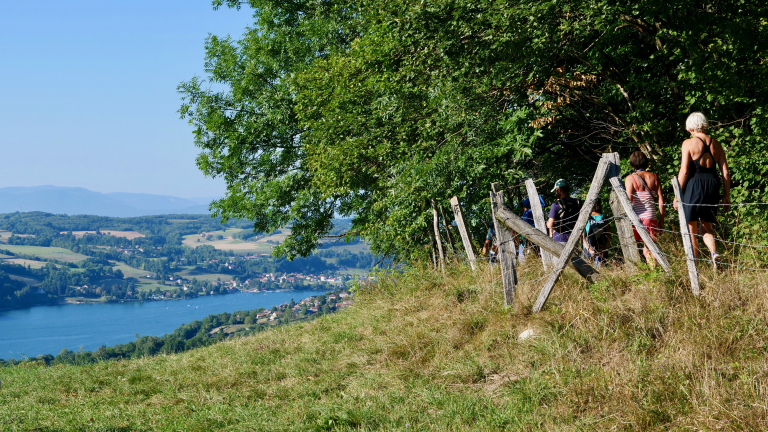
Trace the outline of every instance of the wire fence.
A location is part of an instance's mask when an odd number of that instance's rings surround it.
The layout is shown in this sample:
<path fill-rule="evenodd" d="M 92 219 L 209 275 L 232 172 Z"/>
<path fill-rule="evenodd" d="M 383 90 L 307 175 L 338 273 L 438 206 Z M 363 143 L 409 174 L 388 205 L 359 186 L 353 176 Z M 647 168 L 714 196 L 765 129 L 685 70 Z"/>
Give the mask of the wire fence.
<path fill-rule="evenodd" d="M 695 262 L 712 263 L 716 266 L 749 271 L 768 272 L 768 264 L 758 256 L 758 252 L 768 248 L 768 244 L 758 244 L 742 241 L 729 240 L 712 234 L 691 233 L 694 240 L 711 238 L 719 244 L 724 244 L 728 249 L 728 257 L 716 256 L 716 260 L 704 258 L 694 258 Z M 544 252 L 531 241 L 526 241 L 526 235 L 534 232 L 541 233 L 532 223 L 528 229 L 520 232 L 515 232 L 512 237 L 500 243 L 495 235 L 492 242 L 497 246 L 512 244 L 511 250 L 517 261 L 540 258 L 539 253 Z M 589 255 L 590 249 L 586 243 L 582 245 L 581 256 L 588 261 L 598 255 L 605 261 L 607 257 L 614 256 L 618 250 L 624 247 L 618 239 L 619 234 L 608 230 L 602 231 L 609 236 L 608 246 L 595 251 L 593 247 L 591 251 L 596 253 Z M 525 272 L 524 277 L 518 280 L 517 285 L 536 283 L 550 277 L 556 271 L 550 271 L 541 276 L 539 271 L 531 270 Z M 678 204 L 683 206 L 726 207 L 765 206 L 768 204 L 759 202 L 725 204 L 696 204 L 683 202 Z M 669 259 L 681 262 L 687 262 L 688 258 L 681 252 L 677 254 L 666 252 L 659 245 L 661 254 Z M 687 233 L 663 227 L 650 228 L 658 235 L 666 233 L 681 237 Z M 578 213 L 557 221 L 559 227 L 572 224 L 580 215 Z M 458 244 L 459 239 L 455 239 L 452 252 L 457 256 L 465 256 Z M 603 218 L 601 222 L 607 224 L 618 219 L 628 219 L 627 215 Z M 499 259 L 490 254 L 486 257 L 478 257 L 477 260 L 487 260 L 492 264 Z M 650 201 L 656 208 L 673 206 L 672 202 L 660 204 L 656 201 Z M 633 203 L 640 197 L 635 194 L 628 194 L 630 199 Z M 441 233 L 441 240 L 448 245 L 453 244 Z M 634 248 L 640 251 L 648 250 L 634 242 Z M 623 188 L 616 193 L 627 193 Z M 584 234 L 586 239 L 586 229 L 578 236 Z M 738 262 L 733 261 L 736 257 L 738 252 Z M 747 259 L 751 253 L 753 259 Z M 668 243 L 664 249 L 670 248 Z M 677 209 L 682 212 L 682 207 Z M 570 234 L 566 231 L 562 234 Z"/>

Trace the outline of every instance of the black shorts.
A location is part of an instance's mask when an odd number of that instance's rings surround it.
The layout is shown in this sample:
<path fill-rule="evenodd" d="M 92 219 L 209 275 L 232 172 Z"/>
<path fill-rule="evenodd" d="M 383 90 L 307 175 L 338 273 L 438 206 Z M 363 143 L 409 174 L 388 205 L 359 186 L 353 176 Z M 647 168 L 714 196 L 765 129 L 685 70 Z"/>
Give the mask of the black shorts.
<path fill-rule="evenodd" d="M 694 222 L 700 220 L 704 222 L 716 223 L 716 219 L 718 206 L 720 202 L 720 179 L 716 176 L 711 174 L 697 175 L 687 182 L 682 200 L 684 213 L 688 222 Z"/>

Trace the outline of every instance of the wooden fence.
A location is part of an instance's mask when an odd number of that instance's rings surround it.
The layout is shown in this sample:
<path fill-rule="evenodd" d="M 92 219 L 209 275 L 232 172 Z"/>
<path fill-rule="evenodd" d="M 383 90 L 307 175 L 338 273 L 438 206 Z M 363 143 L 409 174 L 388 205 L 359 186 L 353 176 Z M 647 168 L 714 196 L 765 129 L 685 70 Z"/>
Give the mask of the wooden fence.
<path fill-rule="evenodd" d="M 518 282 L 516 268 L 517 251 L 514 241 L 515 236 L 520 235 L 540 248 L 543 267 L 550 272 L 532 309 L 536 313 L 543 308 L 566 266 L 570 266 L 588 281 L 593 282 L 599 277 L 599 271 L 583 260 L 575 251 L 580 250 L 581 236 L 589 220 L 594 205 L 607 179 L 611 188 L 609 201 L 613 212 L 621 249 L 627 266 L 634 270 L 640 258 L 633 231 L 633 226 L 664 272 L 670 273 L 669 262 L 635 212 L 620 177 L 620 161 L 618 153 L 609 153 L 602 156 L 568 242 L 564 244 L 555 241 L 548 235 L 542 206 L 533 179 L 525 181 L 526 190 L 531 206 L 534 222 L 532 226 L 507 208 L 503 190 L 497 182 L 491 185 L 490 198 L 493 223 L 497 238 L 498 260 L 501 269 L 505 306 L 514 307 L 516 286 Z M 680 220 L 680 231 L 685 251 L 689 277 L 693 294 L 698 296 L 700 292 L 698 274 L 687 221 L 682 210 L 678 212 Z M 470 267 L 476 269 L 476 256 L 458 197 L 452 197 L 451 202 L 454 217 Z M 439 216 L 442 215 L 444 226 L 448 226 L 444 211 L 432 200 L 434 237 L 437 251 L 433 256 L 436 267 L 443 268 L 446 259 L 441 238 Z M 675 177 L 672 182 L 677 201 L 681 202 L 680 188 Z M 450 235 L 450 230 L 446 229 L 447 242 L 454 253 L 456 247 Z"/>

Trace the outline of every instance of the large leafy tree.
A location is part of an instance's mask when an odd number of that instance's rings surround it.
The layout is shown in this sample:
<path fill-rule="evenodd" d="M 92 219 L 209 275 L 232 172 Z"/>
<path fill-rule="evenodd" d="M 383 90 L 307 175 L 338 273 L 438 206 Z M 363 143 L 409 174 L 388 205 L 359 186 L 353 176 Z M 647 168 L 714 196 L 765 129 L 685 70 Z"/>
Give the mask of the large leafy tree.
<path fill-rule="evenodd" d="M 249 1 L 256 23 L 239 42 L 212 37 L 207 41 L 209 82 L 225 85 L 223 91 L 211 91 L 197 78 L 180 86 L 186 101 L 181 111 L 196 127 L 196 143 L 203 150 L 197 162 L 205 173 L 227 179 L 228 195 L 213 206 L 223 216 L 253 218 L 256 229 L 265 230 L 292 223 L 292 234 L 277 253 L 307 255 L 328 230 L 334 213 L 354 216 L 353 234 L 365 236 L 376 252 L 405 259 L 423 255 L 429 242 L 430 198 L 445 204 L 450 196 L 460 195 L 476 234 L 481 234 L 487 221 L 489 183 L 496 180 L 507 186 L 511 197 L 519 197 L 518 183 L 528 175 L 546 182 L 562 176 L 578 187 L 590 179 L 600 152 L 618 151 L 625 156 L 639 148 L 655 162 L 654 169 L 668 175 L 676 170 L 686 115 L 700 109 L 713 120 L 712 133 L 726 145 L 741 185 L 734 193 L 735 198 L 765 201 L 768 194 L 762 174 L 766 165 L 766 49 L 768 45 L 768 11 L 759 1 L 694 2 L 690 1 L 439 1 Z M 745 235 L 756 234 L 747 228 L 765 216 L 742 209 L 740 230 Z"/>

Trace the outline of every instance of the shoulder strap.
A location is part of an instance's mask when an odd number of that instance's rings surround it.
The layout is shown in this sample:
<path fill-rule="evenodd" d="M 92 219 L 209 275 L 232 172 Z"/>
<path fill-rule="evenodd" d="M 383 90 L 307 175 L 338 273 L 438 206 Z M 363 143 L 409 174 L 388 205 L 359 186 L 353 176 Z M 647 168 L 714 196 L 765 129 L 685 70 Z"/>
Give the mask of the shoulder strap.
<path fill-rule="evenodd" d="M 707 144 L 705 140 L 704 140 L 700 137 L 696 136 L 696 138 L 700 140 L 704 146 L 704 151 L 703 149 L 702 155 L 705 153 L 709 153 L 711 156 L 712 154 L 710 149 L 711 141 L 710 144 Z M 700 156 L 699 160 L 701 158 Z"/>
<path fill-rule="evenodd" d="M 638 174 L 636 173 L 632 173 L 638 178 L 639 178 L 645 188 L 648 192 L 650 192 L 653 197 L 656 197 L 656 192 L 650 189 L 650 188 L 642 177 Z"/>

